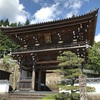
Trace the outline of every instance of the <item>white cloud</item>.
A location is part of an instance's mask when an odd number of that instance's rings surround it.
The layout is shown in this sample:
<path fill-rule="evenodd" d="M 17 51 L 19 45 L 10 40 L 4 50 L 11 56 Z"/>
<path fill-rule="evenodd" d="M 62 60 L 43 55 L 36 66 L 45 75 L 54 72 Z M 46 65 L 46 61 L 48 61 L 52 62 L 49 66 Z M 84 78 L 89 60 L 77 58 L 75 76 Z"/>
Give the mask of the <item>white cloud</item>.
<path fill-rule="evenodd" d="M 77 2 L 72 2 L 74 3 L 70 4 L 70 8 L 74 9 L 72 10 L 79 9 L 81 7 L 82 3 L 81 1 L 77 0 L 75 1 Z"/>
<path fill-rule="evenodd" d="M 81 7 L 83 3 L 83 1 L 79 0 L 68 0 L 69 7 L 70 13 L 69 11 L 66 15 L 67 19 L 68 17 L 72 17 L 73 15 L 77 15 L 78 14 Z"/>
<path fill-rule="evenodd" d="M 32 0 L 36 3 L 37 3 L 41 1 L 42 0 Z"/>
<path fill-rule="evenodd" d="M 100 42 L 100 32 L 99 34 L 95 36 L 95 40 L 96 42 Z"/>
<path fill-rule="evenodd" d="M 35 23 L 47 21 L 51 21 L 51 20 L 55 19 L 55 18 L 58 13 L 56 13 L 57 11 L 57 6 L 60 4 L 55 4 L 50 7 L 43 7 L 39 10 L 33 15 L 33 18 L 31 22 L 32 24 Z"/>
<path fill-rule="evenodd" d="M 8 18 L 10 22 L 19 22 L 24 23 L 29 15 L 29 13 L 24 10 L 24 6 L 21 4 L 20 4 L 19 0 L 0 0 L 0 19 L 3 18 L 3 19 L 6 18 L 4 19 Z"/>
<path fill-rule="evenodd" d="M 10 22 L 19 22 L 23 23 L 27 20 L 26 19 L 30 17 L 31 21 L 31 23 L 35 23 L 40 22 L 49 21 L 57 19 L 62 19 L 68 17 L 72 17 L 73 14 L 76 15 L 78 14 L 81 7 L 84 2 L 88 2 L 88 0 L 33 0 L 37 5 L 40 4 L 38 5 L 42 7 L 34 13 L 33 16 L 29 16 L 31 15 L 29 13 L 25 11 L 25 9 L 24 5 L 19 2 L 21 0 L 0 0 L 0 19 L 8 18 Z"/>
<path fill-rule="evenodd" d="M 33 0 L 33 2 L 35 2 L 37 4 L 41 5 L 43 7 L 50 5 L 47 3 L 49 1 L 47 0 L 48 1 L 42 0 Z"/>
<path fill-rule="evenodd" d="M 35 12 L 35 15 L 34 13 L 32 19 L 31 23 L 34 23 L 48 21 L 57 19 L 61 19 L 71 17 L 74 15 L 78 15 L 79 13 L 79 11 L 81 7 L 84 2 L 88 2 L 90 0 L 52 0 L 52 2 L 51 2 L 48 0 L 44 2 L 44 0 L 32 0 L 35 2 L 41 5 L 42 6 L 41 9 Z M 41 4 L 42 2 L 42 5 Z"/>

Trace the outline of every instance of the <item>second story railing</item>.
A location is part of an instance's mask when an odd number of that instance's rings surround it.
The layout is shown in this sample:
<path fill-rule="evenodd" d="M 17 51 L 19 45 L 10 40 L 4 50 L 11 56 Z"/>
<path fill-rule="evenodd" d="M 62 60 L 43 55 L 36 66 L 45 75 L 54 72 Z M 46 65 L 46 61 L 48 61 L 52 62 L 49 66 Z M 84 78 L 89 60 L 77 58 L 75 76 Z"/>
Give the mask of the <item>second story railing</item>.
<path fill-rule="evenodd" d="M 36 46 L 30 47 L 24 48 L 26 47 L 22 47 L 16 50 L 13 50 L 13 52 L 17 52 L 26 51 L 31 51 L 40 50 L 53 49 L 59 48 L 72 47 L 79 46 L 86 45 L 86 42 L 84 41 L 80 42 L 72 43 L 68 43 L 54 44 L 48 44 Z"/>

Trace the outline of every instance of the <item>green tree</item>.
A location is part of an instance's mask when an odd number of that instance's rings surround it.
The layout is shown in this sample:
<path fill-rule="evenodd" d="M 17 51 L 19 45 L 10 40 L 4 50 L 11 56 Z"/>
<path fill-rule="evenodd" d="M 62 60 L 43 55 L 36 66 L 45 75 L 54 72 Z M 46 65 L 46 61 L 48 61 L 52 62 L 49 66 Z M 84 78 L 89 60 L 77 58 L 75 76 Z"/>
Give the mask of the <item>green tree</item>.
<path fill-rule="evenodd" d="M 27 19 L 25 23 L 25 25 L 29 25 L 30 23 L 28 19 Z"/>
<path fill-rule="evenodd" d="M 2 20 L 0 20 L 0 25 L 1 27 L 4 23 L 4 21 Z"/>
<path fill-rule="evenodd" d="M 10 49 L 14 49 L 18 48 L 18 45 L 12 41 L 12 40 L 8 38 L 9 37 L 5 35 L 1 32 L 3 31 L 0 31 L 0 58 L 4 56 L 2 55 L 8 54 L 10 51 Z"/>
<path fill-rule="evenodd" d="M 84 61 L 84 59 L 79 57 L 74 53 L 70 52 L 72 51 L 66 51 L 68 52 L 63 52 L 62 55 L 58 56 L 57 59 L 59 62 L 58 66 L 61 67 L 61 68 L 56 71 L 57 73 L 61 75 L 61 79 L 60 82 L 55 86 L 65 90 L 68 90 L 72 93 L 69 95 L 70 99 L 68 100 L 79 100 L 79 94 L 76 94 L 76 92 L 80 90 L 80 87 L 79 86 L 75 86 L 75 81 L 80 77 L 78 76 L 82 75 L 81 66 Z M 87 91 L 94 91 L 96 90 L 92 87 L 87 87 Z M 74 98 L 77 97 L 77 99 Z M 61 100 L 60 98 L 59 100 Z"/>
<path fill-rule="evenodd" d="M 91 46 L 88 50 L 88 60 L 86 65 L 85 63 L 85 67 L 88 69 L 92 70 L 96 72 L 98 72 L 99 76 L 100 74 L 100 42 L 96 43 L 95 42 L 92 48 Z"/>
<path fill-rule="evenodd" d="M 11 23 L 10 26 L 13 27 L 17 27 L 17 23 Z"/>
<path fill-rule="evenodd" d="M 20 23 L 19 21 L 18 26 L 22 26 L 21 21 Z"/>
<path fill-rule="evenodd" d="M 71 52 L 72 51 L 66 51 L 68 52 L 63 52 L 62 55 L 57 57 L 57 59 L 59 62 L 58 66 L 62 68 L 60 69 L 57 70 L 57 71 L 62 77 L 60 78 L 64 80 L 69 79 L 70 81 L 71 82 L 67 84 L 69 85 L 70 83 L 70 86 L 66 86 L 66 82 L 64 81 L 62 81 L 60 85 L 62 89 L 63 87 L 65 89 L 66 88 L 67 90 L 71 90 L 72 93 L 77 91 L 78 90 L 80 89 L 76 86 L 74 86 L 76 80 L 82 73 L 81 69 L 80 68 L 81 64 L 82 66 L 82 62 L 84 62 L 84 59 L 79 57 L 78 58 L 76 54 Z"/>
<path fill-rule="evenodd" d="M 5 26 L 9 26 L 9 20 L 7 19 L 5 20 L 3 25 Z"/>

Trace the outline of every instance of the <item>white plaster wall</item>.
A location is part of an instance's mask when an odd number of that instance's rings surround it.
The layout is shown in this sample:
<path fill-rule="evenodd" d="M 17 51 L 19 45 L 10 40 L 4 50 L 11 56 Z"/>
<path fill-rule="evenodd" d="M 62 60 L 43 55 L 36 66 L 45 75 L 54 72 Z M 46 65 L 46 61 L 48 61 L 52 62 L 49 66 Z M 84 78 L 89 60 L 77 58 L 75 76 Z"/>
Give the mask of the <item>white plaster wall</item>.
<path fill-rule="evenodd" d="M 88 82 L 87 85 L 88 86 L 94 87 L 96 90 L 95 91 L 96 93 L 100 93 L 100 82 Z"/>
<path fill-rule="evenodd" d="M 5 83 L 1 82 L 3 83 L 0 82 L 0 93 L 4 93 L 9 92 L 9 83 Z"/>
<path fill-rule="evenodd" d="M 87 82 L 87 84 L 85 85 L 90 86 L 95 88 L 95 93 L 100 93 L 100 82 Z M 80 84 L 75 84 L 77 86 Z"/>
<path fill-rule="evenodd" d="M 95 92 L 93 92 L 93 93 L 100 93 L 100 82 L 87 82 L 87 84 L 85 85 L 90 86 L 95 88 Z M 66 91 L 66 92 L 71 92 L 66 90 L 59 90 L 60 92 L 65 92 Z M 79 84 L 75 84 L 76 86 L 79 86 Z M 91 93 L 92 93 L 92 92 Z"/>

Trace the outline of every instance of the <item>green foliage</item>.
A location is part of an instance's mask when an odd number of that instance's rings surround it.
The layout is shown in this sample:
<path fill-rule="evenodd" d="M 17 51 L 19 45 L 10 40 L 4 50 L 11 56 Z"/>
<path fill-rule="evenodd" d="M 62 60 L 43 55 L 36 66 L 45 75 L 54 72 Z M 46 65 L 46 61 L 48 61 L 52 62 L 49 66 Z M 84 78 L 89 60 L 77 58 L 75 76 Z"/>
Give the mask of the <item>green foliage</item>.
<path fill-rule="evenodd" d="M 2 26 L 4 22 L 3 20 L 0 20 L 0 26 Z"/>
<path fill-rule="evenodd" d="M 55 100 L 56 100 L 56 95 L 47 95 L 43 98 L 41 99 L 44 100 L 52 100 L 50 99 Z"/>
<path fill-rule="evenodd" d="M 10 20 L 6 19 L 3 24 L 5 26 L 9 26 L 9 21 Z"/>
<path fill-rule="evenodd" d="M 80 67 L 84 61 L 85 60 L 79 57 L 78 58 L 76 54 L 71 52 L 72 51 L 66 51 L 68 52 L 63 52 L 62 55 L 57 57 L 57 59 L 59 62 L 58 66 L 62 67 L 60 68 L 62 69 L 57 69 L 59 70 L 55 71 L 61 75 L 61 79 L 59 83 L 55 85 L 57 86 L 55 87 L 59 87 L 60 89 L 69 91 L 70 89 L 71 93 L 69 95 L 65 96 L 64 95 L 61 97 L 59 97 L 64 99 L 56 99 L 59 100 L 79 100 L 79 94 L 76 94 L 76 91 L 77 93 L 80 89 L 80 88 L 79 86 L 75 86 L 75 82 L 77 78 L 78 79 L 79 76 L 82 75 L 82 71 L 81 71 Z M 94 91 L 94 88 L 92 87 L 87 87 L 88 91 Z"/>
<path fill-rule="evenodd" d="M 18 78 L 19 73 L 18 66 L 17 64 L 17 67 L 15 63 L 10 56 L 4 56 L 7 55 L 9 53 L 10 53 L 11 50 L 15 50 L 20 46 L 18 45 L 7 36 L 3 34 L 1 30 L 0 31 L 0 69 L 11 72 L 12 74 L 11 75 L 10 82 L 15 90 L 16 86 L 16 85 Z M 8 26 L 13 27 L 22 26 L 22 25 L 19 21 L 18 25 L 17 23 L 9 23 L 9 20 L 7 19 L 5 20 L 0 20 L 0 28 L 2 26 L 7 27 Z M 29 24 L 28 20 L 29 21 L 28 19 L 26 22 L 26 24 Z"/>
<path fill-rule="evenodd" d="M 72 86 L 64 83 L 62 84 L 56 84 L 55 87 L 59 87 L 63 90 L 73 91 L 75 94 L 75 92 L 79 92 L 80 91 L 80 87 L 78 86 Z M 87 91 L 88 92 L 95 92 L 95 88 L 90 86 L 88 86 L 86 87 Z"/>
<path fill-rule="evenodd" d="M 78 78 L 80 74 L 81 76 L 82 72 L 80 68 L 79 68 L 84 60 L 85 59 L 83 59 L 79 57 L 78 58 L 76 54 L 71 52 L 72 51 L 66 51 L 68 52 L 63 52 L 62 55 L 57 57 L 57 59 L 59 62 L 58 66 L 59 66 L 62 68 L 57 70 L 57 72 L 62 75 L 63 75 L 62 78 L 64 79 L 68 78 L 66 79 L 70 79 L 74 80 Z"/>
<path fill-rule="evenodd" d="M 17 49 L 19 46 L 10 39 L 9 39 L 10 38 L 2 33 L 2 31 L 0 30 L 0 58 L 2 58 L 3 57 L 3 55 L 5 55 L 8 54 L 10 52 L 10 49 Z M 10 25 L 12 27 L 12 26 L 17 26 L 17 23 L 14 24 L 14 25 L 13 25 L 13 23 L 9 24 L 9 20 L 7 19 L 4 22 L 3 20 L 0 20 L 0 26 L 4 25 L 3 26 L 9 26 Z M 16 25 L 15 24 L 16 24 Z"/>
<path fill-rule="evenodd" d="M 78 78 L 80 74 L 81 76 L 82 72 L 80 68 L 67 69 L 60 68 L 62 69 L 57 69 L 56 72 L 57 72 L 61 75 L 63 75 L 62 79 L 69 79 L 74 78 Z"/>
<path fill-rule="evenodd" d="M 29 25 L 30 23 L 28 19 L 27 19 L 25 23 L 25 25 Z"/>
<path fill-rule="evenodd" d="M 95 88 L 90 86 L 87 86 L 86 88 L 88 92 L 95 92 Z"/>
<path fill-rule="evenodd" d="M 73 100 L 81 100 L 80 99 L 80 95 L 77 93 L 72 93 L 70 96 L 70 99 L 68 100 L 72 100 L 71 98 L 75 98 Z"/>
<path fill-rule="evenodd" d="M 89 48 L 88 52 L 89 50 L 88 59 L 87 65 L 86 63 L 85 66 L 87 69 L 95 70 L 94 71 L 99 73 L 100 76 L 100 42 L 96 43 L 92 46 L 94 47 Z"/>
<path fill-rule="evenodd" d="M 70 52 L 72 51 L 66 51 L 68 52 L 63 52 L 62 55 L 57 57 L 57 60 L 60 61 L 59 65 L 57 66 L 64 67 L 72 67 L 81 66 L 81 63 L 85 60 L 76 56 L 78 55 L 75 55 L 77 54 Z"/>
<path fill-rule="evenodd" d="M 13 71 L 11 71 L 12 67 L 16 65 L 16 61 L 15 63 L 10 55 L 6 55 L 8 56 L 3 57 L 2 62 L 0 65 L 0 69 L 11 72 Z"/>
<path fill-rule="evenodd" d="M 77 93 L 67 94 L 69 93 L 64 94 L 66 93 L 59 93 L 55 95 L 46 95 L 42 100 L 80 100 L 80 95 Z M 74 99 L 72 99 L 72 98 L 73 98 Z"/>
<path fill-rule="evenodd" d="M 62 68 L 55 71 L 55 72 L 59 73 L 61 75 L 61 79 L 59 83 L 55 85 L 55 86 L 60 88 L 64 90 L 70 90 L 71 92 L 71 94 L 61 94 L 63 93 L 58 94 L 55 96 L 53 97 L 55 97 L 54 100 L 79 100 L 79 94 L 74 93 L 78 91 L 79 91 L 79 86 L 74 86 L 75 82 L 75 81 L 82 73 L 81 69 L 79 68 L 81 65 L 83 61 L 84 63 L 84 59 L 83 59 L 79 57 L 78 58 L 76 54 L 71 52 L 72 51 L 66 51 L 68 52 L 63 52 L 62 55 L 57 57 L 57 59 L 59 62 L 58 66 L 59 66 Z M 70 80 L 68 81 L 70 82 L 66 82 L 66 79 Z M 51 97 L 50 99 L 52 99 Z M 49 100 L 48 98 L 47 100 Z"/>
<path fill-rule="evenodd" d="M 83 59 L 79 57 L 78 58 L 76 54 L 71 52 L 72 51 L 66 51 L 68 52 L 63 52 L 62 55 L 57 57 L 57 59 L 59 62 L 58 66 L 62 67 L 60 68 L 62 69 L 57 69 L 59 70 L 55 71 L 61 75 L 61 81 L 57 86 L 61 88 L 66 90 L 70 90 L 72 94 L 73 93 L 75 93 L 78 89 L 79 91 L 79 87 L 78 86 L 74 86 L 76 78 L 77 79 L 81 74 L 82 76 L 82 72 L 80 68 L 79 68 L 81 65 L 83 61 L 84 63 L 84 59 Z M 66 79 L 69 79 L 69 82 L 66 82 Z M 63 80 L 63 78 L 65 80 L 65 84 Z"/>
<path fill-rule="evenodd" d="M 22 25 L 19 21 L 18 26 L 22 26 Z"/>
<path fill-rule="evenodd" d="M 8 36 L 4 35 L 0 30 L 0 58 L 4 56 L 2 55 L 8 54 L 10 51 L 10 49 L 14 49 L 18 48 L 18 44 L 17 46 L 13 41 L 8 38 Z"/>
<path fill-rule="evenodd" d="M 11 23 L 10 26 L 12 27 L 16 27 L 17 25 L 17 23 Z"/>
<path fill-rule="evenodd" d="M 70 100 L 70 94 L 65 93 L 67 94 L 63 93 L 58 93 L 56 96 L 55 100 Z"/>

